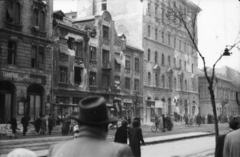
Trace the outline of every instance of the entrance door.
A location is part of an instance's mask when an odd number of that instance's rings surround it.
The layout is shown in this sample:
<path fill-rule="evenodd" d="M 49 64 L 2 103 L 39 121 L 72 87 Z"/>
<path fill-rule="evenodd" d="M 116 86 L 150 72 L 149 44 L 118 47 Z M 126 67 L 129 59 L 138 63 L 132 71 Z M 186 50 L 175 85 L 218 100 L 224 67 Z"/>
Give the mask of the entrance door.
<path fill-rule="evenodd" d="M 30 95 L 29 110 L 29 116 L 32 118 L 30 119 L 35 121 L 35 119 L 37 119 L 40 114 L 40 108 L 41 100 L 41 96 L 39 95 Z"/>
<path fill-rule="evenodd" d="M 11 117 L 11 101 L 12 95 L 7 93 L 0 93 L 0 123 L 5 123 L 9 121 L 10 121 Z"/>

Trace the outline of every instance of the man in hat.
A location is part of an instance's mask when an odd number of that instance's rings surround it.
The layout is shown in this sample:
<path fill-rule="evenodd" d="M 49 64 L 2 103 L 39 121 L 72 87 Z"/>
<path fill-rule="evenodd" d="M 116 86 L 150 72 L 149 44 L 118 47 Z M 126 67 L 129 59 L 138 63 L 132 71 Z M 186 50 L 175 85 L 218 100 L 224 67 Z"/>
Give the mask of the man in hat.
<path fill-rule="evenodd" d="M 76 139 L 57 144 L 58 145 L 52 146 L 49 150 L 48 157 L 59 157 L 57 156 L 66 157 L 82 156 L 93 157 L 99 156 L 110 157 L 132 157 L 132 153 L 129 146 L 123 144 L 107 142 L 106 138 L 108 131 L 108 124 L 116 122 L 118 118 L 112 117 L 108 117 L 106 102 L 103 97 L 90 97 L 84 99 L 80 101 L 79 106 L 79 114 L 77 118 L 73 116 L 69 118 L 75 118 L 78 122 L 80 127 L 79 130 L 79 135 Z"/>

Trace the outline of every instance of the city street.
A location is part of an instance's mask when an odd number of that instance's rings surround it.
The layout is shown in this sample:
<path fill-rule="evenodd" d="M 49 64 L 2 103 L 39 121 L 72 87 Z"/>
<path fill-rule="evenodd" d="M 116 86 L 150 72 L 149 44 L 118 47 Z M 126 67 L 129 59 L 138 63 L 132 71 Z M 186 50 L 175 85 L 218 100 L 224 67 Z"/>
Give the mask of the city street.
<path fill-rule="evenodd" d="M 170 142 L 161 144 L 150 145 L 144 146 L 141 147 L 142 155 L 144 157 L 160 157 L 158 156 L 165 157 L 191 157 L 213 157 L 214 155 L 213 156 L 215 145 L 215 137 L 213 136 L 209 136 L 211 137 L 206 137 L 191 139 L 178 141 L 174 142 Z"/>

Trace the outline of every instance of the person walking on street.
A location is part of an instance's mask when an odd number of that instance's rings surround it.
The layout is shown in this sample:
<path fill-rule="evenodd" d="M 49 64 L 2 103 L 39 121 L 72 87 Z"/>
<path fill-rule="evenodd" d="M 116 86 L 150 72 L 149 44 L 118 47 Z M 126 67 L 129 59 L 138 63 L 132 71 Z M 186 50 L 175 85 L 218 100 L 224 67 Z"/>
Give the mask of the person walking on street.
<path fill-rule="evenodd" d="M 127 122 L 128 120 L 128 124 L 130 127 L 131 123 L 131 118 L 128 114 Z"/>
<path fill-rule="evenodd" d="M 202 118 L 200 114 L 198 114 L 196 118 L 196 121 L 199 127 L 200 127 L 202 120 Z"/>
<path fill-rule="evenodd" d="M 138 115 L 133 119 L 138 121 L 140 126 L 141 126 L 141 121 Z"/>
<path fill-rule="evenodd" d="M 36 120 L 34 125 L 35 127 L 35 129 L 38 135 L 39 135 L 39 133 L 41 125 L 41 120 L 42 122 L 40 115 Z"/>
<path fill-rule="evenodd" d="M 41 135 L 45 135 L 45 133 L 47 125 L 46 118 L 44 114 L 41 119 L 41 128 L 40 135 L 43 134 Z"/>
<path fill-rule="evenodd" d="M 164 113 L 162 116 L 163 128 L 164 131 L 166 127 L 166 119 Z"/>
<path fill-rule="evenodd" d="M 51 114 L 49 114 L 48 121 L 48 132 L 50 136 L 51 134 L 53 129 L 54 119 L 53 119 Z"/>
<path fill-rule="evenodd" d="M 139 126 L 139 122 L 137 121 L 133 121 L 133 127 L 131 128 L 129 128 L 129 144 L 130 146 L 134 157 L 141 157 L 141 153 L 140 142 L 144 145 L 145 145 L 144 138 L 143 140 L 142 130 Z"/>
<path fill-rule="evenodd" d="M 68 116 L 68 113 L 66 113 L 63 119 L 62 133 L 63 137 L 64 135 L 68 135 L 70 127 L 70 120 Z"/>
<path fill-rule="evenodd" d="M 13 116 L 10 122 L 13 136 L 10 136 L 10 138 L 17 138 L 16 133 L 17 125 L 17 121 L 16 116 Z"/>
<path fill-rule="evenodd" d="M 23 118 L 22 116 L 21 123 L 23 126 L 23 136 L 26 136 L 26 132 L 28 131 L 27 127 L 28 127 L 30 119 L 28 115 L 27 117 L 26 113 Z"/>
<path fill-rule="evenodd" d="M 121 125 L 117 130 L 115 134 L 115 137 L 114 142 L 120 143 L 127 144 L 128 132 L 128 127 L 127 129 L 128 122 L 125 120 L 124 119 L 121 123 Z"/>
<path fill-rule="evenodd" d="M 90 97 L 82 99 L 78 105 L 79 109 L 79 115 L 77 119 L 80 127 L 79 130 L 79 134 L 78 138 L 64 142 L 58 144 L 54 146 L 51 146 L 48 153 L 48 157 L 57 157 L 61 156 L 70 157 L 78 156 L 87 157 L 132 157 L 132 155 L 130 147 L 126 145 L 117 143 L 107 142 L 106 138 L 108 131 L 108 127 L 109 123 L 113 123 L 117 121 L 117 118 L 108 116 L 106 101 L 103 97 L 93 96 L 95 97 Z M 75 117 L 70 116 L 71 119 Z"/>

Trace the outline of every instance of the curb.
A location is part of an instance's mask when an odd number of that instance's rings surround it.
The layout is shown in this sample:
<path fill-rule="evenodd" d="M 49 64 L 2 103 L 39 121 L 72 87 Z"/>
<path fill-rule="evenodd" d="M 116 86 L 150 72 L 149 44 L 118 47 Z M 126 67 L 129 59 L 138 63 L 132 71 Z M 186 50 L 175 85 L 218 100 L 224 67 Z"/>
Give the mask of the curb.
<path fill-rule="evenodd" d="M 176 141 L 188 139 L 197 138 L 208 136 L 212 136 L 216 134 L 214 133 L 211 133 L 207 134 L 199 135 L 189 136 L 177 138 L 173 138 L 171 139 L 161 140 L 155 141 L 145 142 L 145 145 L 149 145 L 161 143 L 171 142 Z M 144 146 L 143 144 L 142 146 Z"/>

